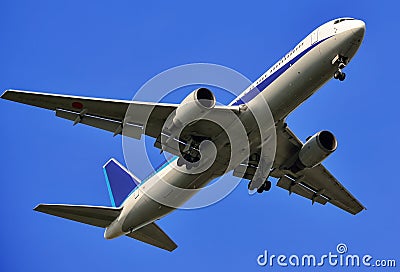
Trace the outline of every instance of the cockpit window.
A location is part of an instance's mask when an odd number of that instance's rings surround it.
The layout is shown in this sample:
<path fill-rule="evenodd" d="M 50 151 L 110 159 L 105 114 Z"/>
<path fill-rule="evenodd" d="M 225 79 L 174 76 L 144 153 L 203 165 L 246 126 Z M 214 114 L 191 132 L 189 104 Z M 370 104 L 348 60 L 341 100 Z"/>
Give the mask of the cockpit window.
<path fill-rule="evenodd" d="M 334 24 L 337 24 L 344 21 L 349 20 L 355 20 L 352 18 L 341 18 L 343 19 L 339 19 L 334 22 Z"/>

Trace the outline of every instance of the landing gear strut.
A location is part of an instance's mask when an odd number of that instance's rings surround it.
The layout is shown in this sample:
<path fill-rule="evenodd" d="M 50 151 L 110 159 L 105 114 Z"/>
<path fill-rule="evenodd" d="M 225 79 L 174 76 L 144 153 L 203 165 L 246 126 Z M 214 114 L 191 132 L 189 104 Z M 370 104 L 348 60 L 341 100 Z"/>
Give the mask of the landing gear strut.
<path fill-rule="evenodd" d="M 338 69 L 334 74 L 334 78 L 339 80 L 343 82 L 346 77 L 346 74 L 343 72 L 342 71 L 346 66 L 346 58 L 345 58 L 342 56 L 338 56 L 337 61 L 339 63 L 338 65 Z"/>
<path fill-rule="evenodd" d="M 176 164 L 180 167 L 186 164 L 186 169 L 189 170 L 194 167 L 195 167 L 199 166 L 200 162 L 200 153 L 199 148 L 200 144 L 205 138 L 196 137 L 192 137 L 187 143 L 185 148 L 181 151 L 181 155 L 178 159 Z"/>

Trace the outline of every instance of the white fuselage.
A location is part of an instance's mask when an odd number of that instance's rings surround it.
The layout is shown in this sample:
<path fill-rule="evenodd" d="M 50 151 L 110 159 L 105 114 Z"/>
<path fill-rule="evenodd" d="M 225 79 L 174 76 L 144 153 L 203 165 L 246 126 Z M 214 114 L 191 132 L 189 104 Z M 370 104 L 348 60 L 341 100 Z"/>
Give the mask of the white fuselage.
<path fill-rule="evenodd" d="M 267 71 L 230 104 L 231 106 L 240 105 L 244 103 L 258 103 L 262 100 L 267 101 L 275 122 L 282 120 L 314 93 L 324 84 L 333 77 L 334 73 L 338 70 L 337 56 L 343 57 L 347 64 L 356 53 L 363 39 L 365 31 L 365 25 L 363 21 L 347 18 L 341 18 L 327 23 L 316 29 Z M 152 199 L 169 198 L 174 198 L 174 208 L 186 202 L 193 194 L 182 194 L 178 191 L 171 190 L 171 185 L 180 188 L 201 188 L 218 176 L 215 170 L 218 165 L 200 174 L 188 174 L 178 170 L 176 158 L 168 162 L 153 175 L 141 183 L 139 187 L 125 200 L 121 214 L 106 230 L 104 235 L 106 239 L 111 239 L 136 230 L 166 215 L 175 209 L 159 203 Z"/>

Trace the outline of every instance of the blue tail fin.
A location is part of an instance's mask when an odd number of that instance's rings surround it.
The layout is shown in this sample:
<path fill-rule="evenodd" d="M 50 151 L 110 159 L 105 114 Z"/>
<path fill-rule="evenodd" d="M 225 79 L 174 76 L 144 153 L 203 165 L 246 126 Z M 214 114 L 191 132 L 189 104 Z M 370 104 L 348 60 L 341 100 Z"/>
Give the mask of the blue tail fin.
<path fill-rule="evenodd" d="M 123 166 L 116 160 L 112 157 L 103 167 L 103 169 L 108 189 L 112 205 L 115 207 L 119 207 L 129 195 L 138 185 L 140 182 L 140 180 L 132 174 Z"/>

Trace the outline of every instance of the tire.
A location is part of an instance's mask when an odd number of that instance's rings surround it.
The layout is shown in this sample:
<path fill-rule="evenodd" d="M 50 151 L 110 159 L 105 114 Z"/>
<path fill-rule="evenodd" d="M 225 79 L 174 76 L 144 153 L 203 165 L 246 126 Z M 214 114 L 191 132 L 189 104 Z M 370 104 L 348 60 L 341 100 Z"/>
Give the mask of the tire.
<path fill-rule="evenodd" d="M 263 186 L 264 190 L 265 191 L 269 191 L 271 189 L 272 185 L 272 183 L 271 182 L 267 180 L 264 184 Z"/>
<path fill-rule="evenodd" d="M 339 80 L 341 81 L 344 81 L 346 77 L 346 75 L 347 74 L 343 73 L 339 76 Z"/>
<path fill-rule="evenodd" d="M 333 77 L 336 79 L 337 79 L 341 76 L 340 75 L 338 71 L 336 72 L 335 72 Z"/>
<path fill-rule="evenodd" d="M 185 164 L 181 161 L 184 160 L 182 158 L 178 158 L 177 163 L 178 167 L 184 166 L 182 165 Z"/>

